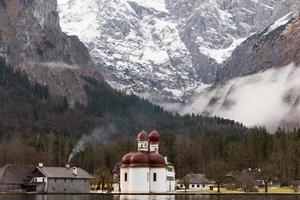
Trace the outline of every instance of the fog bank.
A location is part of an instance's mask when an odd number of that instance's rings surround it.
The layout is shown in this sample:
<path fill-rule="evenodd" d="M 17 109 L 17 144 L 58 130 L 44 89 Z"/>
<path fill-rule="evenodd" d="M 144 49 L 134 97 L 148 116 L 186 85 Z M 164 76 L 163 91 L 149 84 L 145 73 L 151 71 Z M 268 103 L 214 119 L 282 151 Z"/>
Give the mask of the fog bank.
<path fill-rule="evenodd" d="M 279 125 L 288 128 L 293 128 L 299 125 L 300 117 L 300 108 L 299 104 L 300 88 L 300 69 L 292 64 L 284 67 L 274 69 L 270 69 L 266 71 L 252 75 L 234 79 L 229 81 L 223 85 L 207 89 L 194 98 L 191 104 L 183 109 L 183 113 L 199 113 L 211 116 L 218 116 L 235 120 L 244 124 L 249 127 L 254 126 L 264 126 L 270 131 L 275 131 Z"/>

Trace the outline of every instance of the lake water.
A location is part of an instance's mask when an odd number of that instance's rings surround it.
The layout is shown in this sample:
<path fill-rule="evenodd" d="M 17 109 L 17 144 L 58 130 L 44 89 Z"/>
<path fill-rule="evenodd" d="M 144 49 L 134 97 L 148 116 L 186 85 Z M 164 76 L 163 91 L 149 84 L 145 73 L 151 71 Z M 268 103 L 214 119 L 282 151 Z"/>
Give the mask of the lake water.
<path fill-rule="evenodd" d="M 300 195 L 121 195 L 123 196 L 115 195 L 0 195 L 0 200 L 300 200 Z"/>

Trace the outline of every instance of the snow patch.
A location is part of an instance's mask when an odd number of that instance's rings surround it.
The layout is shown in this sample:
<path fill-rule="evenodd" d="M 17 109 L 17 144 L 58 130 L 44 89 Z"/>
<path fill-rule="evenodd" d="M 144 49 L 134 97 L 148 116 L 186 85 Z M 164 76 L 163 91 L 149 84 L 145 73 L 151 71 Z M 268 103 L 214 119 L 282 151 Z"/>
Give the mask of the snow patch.
<path fill-rule="evenodd" d="M 79 69 L 81 68 L 77 65 L 71 65 L 61 62 L 39 62 L 37 63 L 33 63 L 36 65 L 49 68 L 52 69 L 71 69 L 76 70 L 74 69 Z"/>
<path fill-rule="evenodd" d="M 93 38 L 97 37 L 98 33 L 98 27 L 95 22 L 97 18 L 98 6 L 97 2 L 94 0 L 76 1 L 76 3 L 72 0 L 58 0 L 58 9 L 60 16 L 60 24 L 63 32 L 72 35 L 76 35 L 84 42 L 91 42 Z"/>
<path fill-rule="evenodd" d="M 139 4 L 144 7 L 156 10 L 157 11 L 168 13 L 168 11 L 165 6 L 165 0 L 128 0 L 128 2 L 134 2 Z"/>
<path fill-rule="evenodd" d="M 143 60 L 149 61 L 153 63 L 154 64 L 158 65 L 166 63 L 169 61 L 169 56 L 167 52 L 165 51 L 160 50 L 152 47 L 146 47 L 143 52 Z"/>
<path fill-rule="evenodd" d="M 184 92 L 184 91 L 177 89 L 164 88 L 163 90 L 167 92 L 173 93 L 171 94 L 177 98 L 181 98 L 183 96 Z"/>
<path fill-rule="evenodd" d="M 200 52 L 209 57 L 213 59 L 218 63 L 220 64 L 222 63 L 230 57 L 237 46 L 239 46 L 242 42 L 246 40 L 246 38 L 241 38 L 233 41 L 231 45 L 227 48 L 221 49 L 214 49 L 202 46 L 199 47 Z"/>
<path fill-rule="evenodd" d="M 270 33 L 281 26 L 285 25 L 286 24 L 293 18 L 294 14 L 295 13 L 291 12 L 289 13 L 283 17 L 279 19 L 274 23 L 270 26 L 268 30 L 264 35 L 266 35 Z"/>

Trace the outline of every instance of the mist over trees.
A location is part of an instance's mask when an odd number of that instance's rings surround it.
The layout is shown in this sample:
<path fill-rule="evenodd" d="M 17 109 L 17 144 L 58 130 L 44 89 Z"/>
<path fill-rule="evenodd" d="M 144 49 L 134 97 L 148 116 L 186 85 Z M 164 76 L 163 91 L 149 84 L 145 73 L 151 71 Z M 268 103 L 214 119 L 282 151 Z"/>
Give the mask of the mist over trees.
<path fill-rule="evenodd" d="M 105 140 L 96 139 L 87 144 L 85 151 L 80 153 L 71 161 L 72 165 L 80 166 L 98 177 L 103 182 L 125 153 L 136 150 L 136 133 L 143 129 L 150 131 L 155 128 L 161 133 L 160 151 L 176 166 L 176 177 L 182 177 L 188 173 L 204 173 L 216 180 L 223 172 L 231 170 L 240 170 L 248 168 L 262 168 L 264 175 L 264 179 L 268 182 L 270 175 L 279 177 L 282 183 L 287 183 L 291 180 L 300 179 L 300 131 L 296 130 L 289 132 L 279 129 L 272 135 L 268 134 L 266 130 L 262 128 L 247 129 L 242 125 L 229 120 L 191 115 L 182 116 L 164 111 L 161 107 L 152 104 L 133 95 L 126 95 L 111 89 L 108 85 L 88 78 L 86 88 L 89 98 L 88 105 L 78 105 L 74 108 L 70 108 L 66 99 L 62 97 L 53 97 L 49 94 L 47 86 L 42 86 L 38 84 L 31 84 L 23 73 L 13 70 L 0 61 L 0 165 L 9 164 L 36 164 L 41 161 L 47 166 L 64 166 L 73 148 L 83 134 L 89 134 L 93 129 L 110 124 L 114 124 L 114 131 L 108 132 Z"/>

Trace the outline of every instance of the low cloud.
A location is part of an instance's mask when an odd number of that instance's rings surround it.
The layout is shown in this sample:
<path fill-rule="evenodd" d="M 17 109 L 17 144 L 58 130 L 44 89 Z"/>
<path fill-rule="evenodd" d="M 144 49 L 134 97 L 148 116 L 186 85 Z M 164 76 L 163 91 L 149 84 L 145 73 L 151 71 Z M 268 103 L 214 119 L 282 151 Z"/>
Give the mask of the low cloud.
<path fill-rule="evenodd" d="M 291 128 L 293 128 L 299 125 L 300 115 L 299 99 L 300 93 L 300 69 L 291 64 L 285 67 L 267 70 L 263 72 L 231 80 L 223 85 L 207 89 L 194 99 L 191 105 L 187 106 L 183 109 L 183 113 L 196 113 L 205 114 L 211 116 L 219 116 L 241 122 L 250 127 L 255 126 L 265 126 L 269 131 L 273 132 L 280 126 Z"/>

